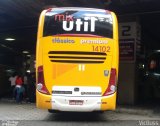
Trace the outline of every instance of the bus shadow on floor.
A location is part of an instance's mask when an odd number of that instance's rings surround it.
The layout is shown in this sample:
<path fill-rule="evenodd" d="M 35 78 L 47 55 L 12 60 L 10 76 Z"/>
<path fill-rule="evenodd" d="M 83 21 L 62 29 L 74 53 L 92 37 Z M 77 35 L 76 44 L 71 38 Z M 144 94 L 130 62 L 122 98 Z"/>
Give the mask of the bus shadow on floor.
<path fill-rule="evenodd" d="M 85 122 L 83 121 L 90 122 L 95 122 L 93 121 L 97 122 L 102 121 L 100 122 L 104 121 L 108 121 L 107 120 L 105 117 L 105 112 L 103 113 L 97 112 L 99 113 L 95 112 L 85 112 L 81 113 L 77 112 L 73 113 L 75 112 L 68 112 L 66 113 L 54 113 L 50 114 L 47 120 L 52 121 L 58 121 L 63 122 L 61 121 L 68 122 L 66 121 L 77 122 Z"/>

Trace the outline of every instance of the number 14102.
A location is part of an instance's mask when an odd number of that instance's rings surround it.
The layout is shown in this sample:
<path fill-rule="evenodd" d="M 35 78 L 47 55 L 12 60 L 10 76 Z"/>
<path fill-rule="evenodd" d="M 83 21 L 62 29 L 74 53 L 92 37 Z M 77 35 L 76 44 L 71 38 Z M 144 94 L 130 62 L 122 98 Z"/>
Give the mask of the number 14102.
<path fill-rule="evenodd" d="M 92 46 L 93 51 L 96 52 L 110 52 L 110 46 Z"/>

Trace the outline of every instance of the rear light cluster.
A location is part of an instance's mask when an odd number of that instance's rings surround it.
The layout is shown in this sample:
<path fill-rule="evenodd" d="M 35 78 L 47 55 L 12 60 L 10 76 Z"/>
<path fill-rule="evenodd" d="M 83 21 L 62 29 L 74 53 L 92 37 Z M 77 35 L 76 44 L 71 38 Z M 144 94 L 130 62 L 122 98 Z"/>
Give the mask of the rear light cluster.
<path fill-rule="evenodd" d="M 117 76 L 116 73 L 117 75 L 116 70 L 115 68 L 111 68 L 110 77 L 109 83 L 107 88 L 104 94 L 103 95 L 103 96 L 107 96 L 112 94 L 116 92 Z"/>
<path fill-rule="evenodd" d="M 45 94 L 49 95 L 49 91 L 47 89 L 45 85 L 44 76 L 43 70 L 43 66 L 39 66 L 38 68 L 38 72 L 37 77 L 38 77 L 37 84 L 37 90 L 42 93 Z"/>

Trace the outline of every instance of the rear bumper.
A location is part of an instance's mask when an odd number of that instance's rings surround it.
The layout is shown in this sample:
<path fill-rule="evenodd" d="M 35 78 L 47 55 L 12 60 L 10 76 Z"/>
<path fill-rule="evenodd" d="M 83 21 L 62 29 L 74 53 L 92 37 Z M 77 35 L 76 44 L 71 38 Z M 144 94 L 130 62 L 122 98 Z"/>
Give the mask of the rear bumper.
<path fill-rule="evenodd" d="M 116 93 L 113 94 L 109 96 L 101 97 L 74 97 L 56 96 L 46 95 L 41 93 L 37 91 L 36 94 L 37 92 L 36 104 L 38 108 L 54 110 L 63 111 L 81 112 L 85 112 L 100 111 L 111 110 L 115 110 L 116 104 Z M 70 105 L 69 102 L 71 100 L 82 100 L 83 102 L 83 104 L 81 105 Z"/>

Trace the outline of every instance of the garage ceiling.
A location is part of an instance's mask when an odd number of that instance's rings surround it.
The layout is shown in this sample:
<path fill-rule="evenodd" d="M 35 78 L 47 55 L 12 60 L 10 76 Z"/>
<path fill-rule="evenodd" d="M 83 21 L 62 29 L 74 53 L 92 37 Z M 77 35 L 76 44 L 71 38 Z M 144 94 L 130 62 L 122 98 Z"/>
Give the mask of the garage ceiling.
<path fill-rule="evenodd" d="M 146 13 L 150 12 L 150 11 L 159 13 L 160 9 L 160 1 L 158 0 L 0 0 L 0 53 L 20 53 L 24 50 L 28 50 L 32 53 L 35 53 L 36 35 L 37 31 L 38 19 L 40 12 L 44 9 L 50 6 L 56 6 L 60 7 L 65 6 L 86 7 L 91 7 L 104 8 L 112 10 L 118 13 L 119 15 L 130 14 L 140 13 L 141 14 L 145 12 Z M 13 41 L 5 41 L 4 39 L 8 37 L 14 38 L 17 40 Z"/>

